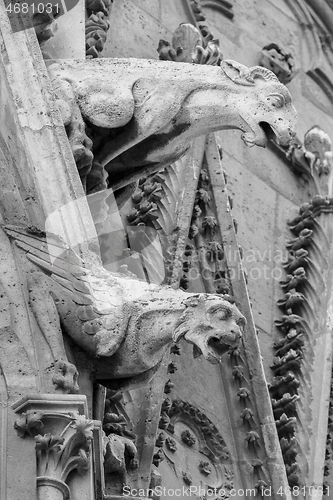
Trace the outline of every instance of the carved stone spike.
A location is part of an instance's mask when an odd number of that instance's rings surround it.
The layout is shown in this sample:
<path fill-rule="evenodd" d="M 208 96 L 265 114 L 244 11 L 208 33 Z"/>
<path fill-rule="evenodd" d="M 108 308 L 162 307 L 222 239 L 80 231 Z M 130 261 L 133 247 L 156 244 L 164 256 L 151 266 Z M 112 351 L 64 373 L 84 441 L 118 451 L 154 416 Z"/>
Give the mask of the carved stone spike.
<path fill-rule="evenodd" d="M 265 146 L 267 139 L 261 123 L 269 124 L 281 145 L 288 146 L 294 133 L 296 114 L 289 92 L 278 80 L 272 72 L 260 67 L 249 68 L 230 60 L 222 61 L 221 66 L 177 64 L 171 62 L 139 59 L 104 59 L 100 61 L 67 61 L 50 65 L 48 70 L 59 100 L 65 101 L 73 116 L 67 128 L 70 143 L 84 184 L 92 166 L 91 142 L 85 129 L 85 121 L 92 124 L 104 139 L 94 146 L 95 159 L 108 171 L 110 184 L 116 190 L 129 184 L 138 178 L 158 170 L 180 158 L 188 149 L 193 139 L 200 135 L 223 128 L 226 123 L 232 128 L 238 128 L 241 119 L 243 132 L 242 138 L 248 146 Z M 203 95 L 209 96 L 209 106 L 202 109 Z M 131 130 L 133 122 L 140 132 L 136 133 Z M 115 142 L 113 133 L 121 129 Z M 199 120 L 196 114 L 200 107 Z"/>
<path fill-rule="evenodd" d="M 271 43 L 264 47 L 261 52 L 259 60 L 259 65 L 264 67 L 272 71 L 279 79 L 283 84 L 289 83 L 294 77 L 296 73 L 295 68 L 295 63 L 292 54 L 288 53 L 275 43 Z"/>

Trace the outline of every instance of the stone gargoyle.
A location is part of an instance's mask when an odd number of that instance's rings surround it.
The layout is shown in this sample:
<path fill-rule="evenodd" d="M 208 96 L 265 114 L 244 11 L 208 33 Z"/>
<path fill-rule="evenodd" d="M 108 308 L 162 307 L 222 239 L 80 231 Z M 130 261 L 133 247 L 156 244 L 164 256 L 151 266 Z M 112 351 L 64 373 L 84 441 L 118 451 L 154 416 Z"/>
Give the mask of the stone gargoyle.
<path fill-rule="evenodd" d="M 51 350 L 55 362 L 56 372 L 53 380 L 56 385 L 67 392 L 73 392 L 78 389 L 76 382 L 77 374 L 75 368 L 66 358 L 63 336 L 68 336 L 72 342 L 83 350 L 94 367 L 96 380 L 114 389 L 130 388 L 149 381 L 159 366 L 168 347 L 182 339 L 194 345 L 194 356 L 201 354 L 211 363 L 218 363 L 225 352 L 239 344 L 246 321 L 235 305 L 218 295 L 206 294 L 191 294 L 165 286 L 158 286 L 123 275 L 109 272 L 102 267 L 87 268 L 77 254 L 58 237 L 52 234 L 42 234 L 40 230 L 6 226 L 5 230 L 7 234 L 25 254 L 27 259 L 27 279 L 29 291 L 29 302 L 41 330 Z"/>
<path fill-rule="evenodd" d="M 293 135 L 296 122 L 296 112 L 289 92 L 271 71 L 261 67 L 248 68 L 234 61 L 224 60 L 220 66 L 201 65 L 142 59 L 94 59 L 86 61 L 67 61 L 51 64 L 48 69 L 75 159 L 84 184 L 93 160 L 108 172 L 108 185 L 115 191 L 128 185 L 137 179 L 161 169 L 179 159 L 189 148 L 193 139 L 206 133 L 228 129 L 238 129 L 242 131 L 242 138 L 248 146 L 266 146 L 267 133 L 273 133 L 279 145 L 288 146 Z"/>

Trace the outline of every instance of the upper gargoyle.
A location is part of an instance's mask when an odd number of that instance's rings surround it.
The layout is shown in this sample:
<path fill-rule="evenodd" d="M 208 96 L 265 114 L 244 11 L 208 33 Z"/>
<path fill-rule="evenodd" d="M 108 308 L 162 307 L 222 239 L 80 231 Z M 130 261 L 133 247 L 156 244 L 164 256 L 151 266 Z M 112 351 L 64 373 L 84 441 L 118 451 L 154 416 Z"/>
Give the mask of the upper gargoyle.
<path fill-rule="evenodd" d="M 73 391 L 70 380 L 59 380 L 66 375 L 75 379 L 73 368 L 67 361 L 61 332 L 68 334 L 72 341 L 86 352 L 94 366 L 97 380 L 109 380 L 108 385 L 118 389 L 147 381 L 158 367 L 168 347 L 183 338 L 194 346 L 194 355 L 202 354 L 210 363 L 218 363 L 225 352 L 239 344 L 246 320 L 236 307 L 218 295 L 206 294 L 191 294 L 165 286 L 158 286 L 108 271 L 102 267 L 86 268 L 80 258 L 57 236 L 48 233 L 46 238 L 33 231 L 13 226 L 5 226 L 5 231 L 26 254 L 32 267 L 27 274 L 30 304 L 42 332 L 50 347 L 54 360 L 58 362 L 58 370 L 53 383 L 67 383 L 66 389 Z"/>
<path fill-rule="evenodd" d="M 106 169 L 109 175 L 109 186 L 115 190 L 127 185 L 135 179 L 161 169 L 180 158 L 189 149 L 192 139 L 203 134 L 223 129 L 238 129 L 242 131 L 242 138 L 248 146 L 265 146 L 267 141 L 266 133 L 270 128 L 280 145 L 287 146 L 293 136 L 296 122 L 296 112 L 289 92 L 271 71 L 261 67 L 248 68 L 231 60 L 223 60 L 220 66 L 200 65 L 167 61 L 136 59 L 95 59 L 86 61 L 65 61 L 50 65 L 49 72 L 67 130 L 73 153 L 83 178 L 89 171 L 93 155 L 96 161 Z"/>

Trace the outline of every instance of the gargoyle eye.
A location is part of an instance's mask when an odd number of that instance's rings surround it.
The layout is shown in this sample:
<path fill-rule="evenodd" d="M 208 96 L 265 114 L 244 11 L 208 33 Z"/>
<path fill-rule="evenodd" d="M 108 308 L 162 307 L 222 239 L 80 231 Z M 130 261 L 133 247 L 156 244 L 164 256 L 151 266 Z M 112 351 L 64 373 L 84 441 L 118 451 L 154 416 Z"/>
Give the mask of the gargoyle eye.
<path fill-rule="evenodd" d="M 267 98 L 267 102 L 271 104 L 272 107 L 281 108 L 284 106 L 285 106 L 285 100 L 282 94 L 276 93 L 271 93 L 273 94 L 269 94 Z"/>
<path fill-rule="evenodd" d="M 226 320 L 230 318 L 232 314 L 232 312 L 229 308 L 219 305 L 209 308 L 208 313 L 212 315 L 216 318 L 220 320 Z"/>
<path fill-rule="evenodd" d="M 232 314 L 230 309 L 224 308 L 222 310 L 222 308 L 218 310 L 217 315 L 218 319 L 223 320 L 225 320 L 230 318 Z"/>

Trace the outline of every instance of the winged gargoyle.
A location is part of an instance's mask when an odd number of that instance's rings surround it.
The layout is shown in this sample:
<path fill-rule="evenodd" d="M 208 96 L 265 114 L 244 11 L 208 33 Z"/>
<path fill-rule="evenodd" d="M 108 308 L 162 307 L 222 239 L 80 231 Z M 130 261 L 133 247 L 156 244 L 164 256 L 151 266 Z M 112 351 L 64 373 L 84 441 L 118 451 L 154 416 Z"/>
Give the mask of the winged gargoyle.
<path fill-rule="evenodd" d="M 53 382 L 69 393 L 77 390 L 76 379 L 77 373 L 74 366 L 66 360 L 63 335 L 68 335 L 75 344 L 84 350 L 94 366 L 97 380 L 106 381 L 108 386 L 117 389 L 134 386 L 148 381 L 157 369 L 168 347 L 183 338 L 194 346 L 195 355 L 201 354 L 212 363 L 218 363 L 225 352 L 239 344 L 246 321 L 235 305 L 218 295 L 204 294 L 191 294 L 165 286 L 159 286 L 108 271 L 102 267 L 87 268 L 79 256 L 57 236 L 52 234 L 42 234 L 34 228 L 27 229 L 14 226 L 5 226 L 5 231 L 18 247 L 24 251 L 30 267 L 27 277 L 30 305 L 43 334 L 51 349 L 56 365 L 56 371 Z"/>

